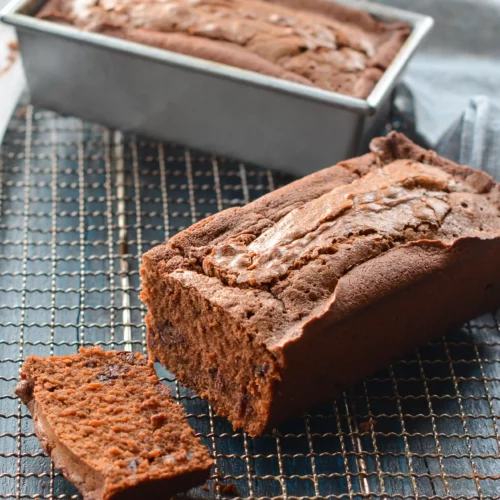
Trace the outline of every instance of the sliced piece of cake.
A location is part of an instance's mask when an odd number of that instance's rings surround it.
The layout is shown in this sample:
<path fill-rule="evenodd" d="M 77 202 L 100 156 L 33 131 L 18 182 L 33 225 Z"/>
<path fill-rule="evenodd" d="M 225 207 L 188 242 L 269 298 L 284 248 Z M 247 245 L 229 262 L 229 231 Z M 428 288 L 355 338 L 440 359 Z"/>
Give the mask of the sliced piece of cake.
<path fill-rule="evenodd" d="M 153 367 L 142 354 L 127 352 L 104 352 L 101 348 L 93 347 L 81 350 L 78 355 L 44 358 L 29 356 L 24 363 L 16 393 L 28 407 L 32 415 L 36 434 L 43 448 L 63 474 L 79 489 L 85 500 L 119 500 L 137 498 L 164 498 L 204 482 L 208 477 L 212 461 L 208 453 L 187 423 L 183 409 L 170 398 L 168 389 L 159 381 Z"/>

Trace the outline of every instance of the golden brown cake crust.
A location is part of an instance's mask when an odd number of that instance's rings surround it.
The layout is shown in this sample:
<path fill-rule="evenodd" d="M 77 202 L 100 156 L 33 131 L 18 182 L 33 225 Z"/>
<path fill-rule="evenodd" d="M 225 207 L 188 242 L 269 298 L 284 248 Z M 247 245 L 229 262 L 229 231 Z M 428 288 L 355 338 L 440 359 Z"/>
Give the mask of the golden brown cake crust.
<path fill-rule="evenodd" d="M 165 2 L 154 0 L 49 0 L 38 13 L 38 17 L 165 49 L 214 61 L 272 76 L 360 98 L 367 97 L 399 50 L 409 34 L 409 27 L 403 23 L 389 24 L 377 21 L 366 12 L 345 7 L 326 0 L 172 0 Z"/>
<path fill-rule="evenodd" d="M 253 434 L 322 399 L 335 394 L 353 382 L 451 326 L 500 304 L 500 266 L 494 256 L 500 248 L 500 187 L 488 174 L 455 164 L 417 146 L 400 134 L 392 133 L 388 137 L 373 140 L 370 153 L 305 177 L 244 207 L 230 209 L 203 220 L 143 255 L 143 299 L 149 310 L 147 320 L 150 356 L 166 365 L 185 384 L 213 402 L 217 411 Z"/>
<path fill-rule="evenodd" d="M 24 363 L 16 393 L 28 407 L 33 417 L 35 431 L 43 448 L 66 477 L 74 483 L 86 500 L 112 500 L 144 497 L 149 494 L 168 495 L 187 489 L 204 481 L 208 476 L 212 462 L 208 453 L 187 423 L 182 408 L 171 399 L 168 389 L 159 381 L 153 368 L 141 354 L 115 351 L 105 352 L 99 347 L 81 349 L 78 355 L 46 358 L 28 357 Z"/>

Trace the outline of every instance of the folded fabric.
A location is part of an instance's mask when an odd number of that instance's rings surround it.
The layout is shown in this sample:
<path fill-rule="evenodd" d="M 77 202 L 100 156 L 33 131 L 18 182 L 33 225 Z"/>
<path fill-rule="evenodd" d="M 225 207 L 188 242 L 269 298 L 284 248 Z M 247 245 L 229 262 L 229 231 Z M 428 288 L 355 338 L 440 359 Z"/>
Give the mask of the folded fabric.
<path fill-rule="evenodd" d="M 500 2 L 496 0 L 448 0 L 444 1 L 428 0 L 376 0 L 377 2 L 430 15 L 435 19 L 435 25 L 429 36 L 410 63 L 404 77 L 404 82 L 413 95 L 414 118 L 418 132 L 424 139 L 428 147 L 435 149 L 441 137 L 462 113 L 473 96 L 484 95 L 500 106 L 500 95 L 498 91 L 498 83 L 500 79 L 500 52 L 498 48 L 498 21 L 500 14 Z"/>
<path fill-rule="evenodd" d="M 485 171 L 498 180 L 500 176 L 500 106 L 496 105 L 492 100 L 484 96 L 479 96 L 473 98 L 460 118 L 444 135 L 439 142 L 437 150 L 442 155 L 462 164 L 466 164 L 472 167 Z"/>

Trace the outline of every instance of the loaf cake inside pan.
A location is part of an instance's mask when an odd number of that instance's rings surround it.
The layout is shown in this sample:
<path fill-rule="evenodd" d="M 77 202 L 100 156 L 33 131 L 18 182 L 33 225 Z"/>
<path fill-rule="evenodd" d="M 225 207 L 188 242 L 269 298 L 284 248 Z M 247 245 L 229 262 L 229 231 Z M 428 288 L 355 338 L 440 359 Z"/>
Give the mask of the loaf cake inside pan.
<path fill-rule="evenodd" d="M 353 9 L 325 0 L 48 0 L 38 14 L 39 18 L 72 25 L 84 30 L 97 32 L 285 79 L 361 98 L 367 97 L 403 44 L 409 33 L 409 27 L 403 23 L 381 23 L 364 11 Z"/>
<path fill-rule="evenodd" d="M 149 356 L 169 368 L 180 381 L 210 401 L 218 413 L 254 435 L 333 395 L 438 334 L 500 304 L 500 187 L 488 174 L 454 163 L 419 147 L 399 133 L 372 140 L 370 153 L 310 175 L 242 207 L 229 209 L 203 220 L 145 254 L 141 271 L 143 283 L 142 299 L 148 308 L 147 321 Z"/>
<path fill-rule="evenodd" d="M 81 349 L 78 355 L 41 358 L 30 356 L 24 363 L 16 393 L 28 407 L 32 415 L 36 434 L 43 448 L 66 478 L 73 482 L 86 500 L 116 500 L 158 498 L 168 498 L 173 494 L 204 482 L 208 477 L 212 461 L 208 453 L 187 423 L 182 408 L 171 399 L 168 389 L 159 381 L 153 368 L 142 354 L 116 351 L 104 352 L 100 347 Z"/>

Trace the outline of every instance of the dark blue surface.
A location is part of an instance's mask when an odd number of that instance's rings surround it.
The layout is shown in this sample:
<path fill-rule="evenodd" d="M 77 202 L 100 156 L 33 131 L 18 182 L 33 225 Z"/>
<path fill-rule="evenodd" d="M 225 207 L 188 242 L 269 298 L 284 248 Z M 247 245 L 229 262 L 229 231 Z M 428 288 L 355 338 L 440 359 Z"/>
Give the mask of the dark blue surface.
<path fill-rule="evenodd" d="M 14 117 L 0 152 L 0 498 L 70 498 L 77 493 L 44 456 L 33 433 L 31 418 L 13 395 L 21 359 L 30 354 L 66 354 L 76 352 L 79 346 L 99 343 L 106 348 L 124 348 L 124 308 L 120 265 L 128 264 L 132 342 L 134 350 L 145 350 L 144 310 L 137 297 L 139 290 L 138 266 L 140 254 L 198 220 L 221 209 L 243 204 L 292 180 L 289 176 L 200 154 L 177 145 L 161 145 L 129 136 L 121 137 L 102 128 L 27 107 L 26 116 Z M 500 346 L 498 317 L 491 313 L 413 354 L 304 417 L 294 419 L 272 433 L 253 440 L 233 430 L 225 420 L 213 415 L 208 405 L 177 384 L 169 373 L 159 371 L 188 412 L 189 420 L 217 460 L 208 491 L 198 487 L 188 495 L 197 498 L 221 497 L 215 478 L 222 484 L 235 483 L 241 497 L 414 498 L 500 498 L 499 422 L 500 410 Z M 121 158 L 124 163 L 123 203 L 127 242 L 126 255 L 121 254 L 119 171 Z"/>

